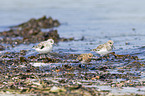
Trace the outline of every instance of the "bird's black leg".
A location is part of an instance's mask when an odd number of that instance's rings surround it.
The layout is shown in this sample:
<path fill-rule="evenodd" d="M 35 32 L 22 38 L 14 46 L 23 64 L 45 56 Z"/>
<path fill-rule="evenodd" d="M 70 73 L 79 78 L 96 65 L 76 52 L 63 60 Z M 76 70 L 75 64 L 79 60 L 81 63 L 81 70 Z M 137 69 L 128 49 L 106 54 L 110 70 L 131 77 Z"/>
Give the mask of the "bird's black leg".
<path fill-rule="evenodd" d="M 45 58 L 47 58 L 48 60 L 47 54 L 45 54 Z"/>
<path fill-rule="evenodd" d="M 52 56 L 48 53 L 49 54 L 45 54 L 45 56 L 47 59 Z"/>

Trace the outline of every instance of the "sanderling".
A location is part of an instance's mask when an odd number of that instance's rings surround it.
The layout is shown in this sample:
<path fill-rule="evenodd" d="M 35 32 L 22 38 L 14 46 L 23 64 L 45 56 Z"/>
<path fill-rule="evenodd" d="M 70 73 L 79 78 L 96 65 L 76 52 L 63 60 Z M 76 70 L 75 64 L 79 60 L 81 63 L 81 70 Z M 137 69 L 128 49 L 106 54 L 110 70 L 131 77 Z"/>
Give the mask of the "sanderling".
<path fill-rule="evenodd" d="M 105 55 L 111 52 L 114 47 L 113 44 L 115 43 L 111 40 L 108 41 L 108 42 L 100 45 L 96 48 L 91 50 L 94 51 L 102 56 L 103 55 Z"/>
<path fill-rule="evenodd" d="M 54 42 L 54 40 L 53 39 L 49 39 L 46 41 L 41 42 L 37 45 L 32 47 L 34 49 L 38 52 L 41 53 L 47 53 L 51 51 L 52 51 L 53 46 Z"/>

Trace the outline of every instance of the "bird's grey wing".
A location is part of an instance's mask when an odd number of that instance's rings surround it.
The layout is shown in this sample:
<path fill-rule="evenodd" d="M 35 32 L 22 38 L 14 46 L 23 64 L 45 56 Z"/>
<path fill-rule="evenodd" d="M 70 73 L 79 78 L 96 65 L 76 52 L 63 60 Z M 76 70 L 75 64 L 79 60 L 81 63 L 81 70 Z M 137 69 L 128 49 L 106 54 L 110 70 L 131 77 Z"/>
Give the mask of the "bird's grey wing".
<path fill-rule="evenodd" d="M 108 51 L 112 51 L 113 47 L 111 46 L 106 46 L 106 47 Z"/>
<path fill-rule="evenodd" d="M 104 44 L 99 45 L 96 49 L 96 51 L 98 51 L 104 47 Z"/>
<path fill-rule="evenodd" d="M 38 48 L 43 49 L 44 45 L 44 42 L 39 43 L 38 45 L 31 47 L 34 48 Z"/>
<path fill-rule="evenodd" d="M 97 47 L 97 48 L 91 50 L 94 51 L 98 51 L 104 47 L 104 44 L 102 44 Z"/>

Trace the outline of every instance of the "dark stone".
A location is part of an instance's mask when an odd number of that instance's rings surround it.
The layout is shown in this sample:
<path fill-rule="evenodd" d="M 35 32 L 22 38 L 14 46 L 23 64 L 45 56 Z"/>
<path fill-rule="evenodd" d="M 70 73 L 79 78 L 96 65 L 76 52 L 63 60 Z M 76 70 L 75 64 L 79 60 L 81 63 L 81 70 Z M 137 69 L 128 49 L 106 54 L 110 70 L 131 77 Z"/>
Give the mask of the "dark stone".
<path fill-rule="evenodd" d="M 21 24 L 17 26 L 11 27 L 12 28 L 8 31 L 0 32 L 0 36 L 4 36 L 4 38 L 0 40 L 0 42 L 6 43 L 7 44 L 11 44 L 15 46 L 16 44 L 12 44 L 17 41 L 17 45 L 19 44 L 23 44 L 21 43 L 26 44 L 35 43 L 39 42 L 44 41 L 51 38 L 52 40 L 53 38 L 55 42 L 62 41 L 70 41 L 75 39 L 73 38 L 60 38 L 59 34 L 58 34 L 57 30 L 51 30 L 47 32 L 42 32 L 41 29 L 44 28 L 49 28 L 58 27 L 60 24 L 58 20 L 54 20 L 50 17 L 48 18 L 45 16 L 41 17 L 43 18 L 35 19 L 33 18 L 31 19 L 27 22 Z M 21 37 L 23 39 L 16 39 L 14 40 L 11 38 L 15 37 L 13 38 L 17 37 Z"/>
<path fill-rule="evenodd" d="M 1 45 L 0 46 L 0 51 L 5 50 L 5 47 Z"/>

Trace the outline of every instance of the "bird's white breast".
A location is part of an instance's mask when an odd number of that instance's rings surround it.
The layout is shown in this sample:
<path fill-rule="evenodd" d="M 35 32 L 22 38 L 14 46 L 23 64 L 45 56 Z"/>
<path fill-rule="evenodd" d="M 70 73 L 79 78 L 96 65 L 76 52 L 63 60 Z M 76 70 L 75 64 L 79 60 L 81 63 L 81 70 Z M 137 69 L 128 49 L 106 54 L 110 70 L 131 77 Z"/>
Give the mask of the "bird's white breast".
<path fill-rule="evenodd" d="M 102 49 L 98 51 L 95 52 L 101 55 L 105 55 L 111 52 L 109 51 L 105 48 Z"/>
<path fill-rule="evenodd" d="M 52 51 L 52 45 L 48 45 L 50 46 L 44 46 L 44 48 L 43 49 L 39 48 L 35 48 L 36 51 L 40 53 L 47 53 L 51 51 Z"/>

